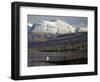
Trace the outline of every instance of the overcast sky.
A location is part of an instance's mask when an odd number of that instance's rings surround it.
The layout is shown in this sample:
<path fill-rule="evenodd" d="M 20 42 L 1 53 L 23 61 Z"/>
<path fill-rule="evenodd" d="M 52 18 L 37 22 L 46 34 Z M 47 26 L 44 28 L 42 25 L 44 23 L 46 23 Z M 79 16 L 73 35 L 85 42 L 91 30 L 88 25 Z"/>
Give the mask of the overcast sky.
<path fill-rule="evenodd" d="M 56 20 L 61 20 L 66 22 L 72 25 L 80 27 L 87 27 L 88 25 L 88 18 L 86 17 L 76 17 L 72 16 L 74 17 L 68 16 L 56 16 L 42 15 L 28 15 L 27 18 L 28 23 L 31 23 L 32 24 L 40 22 L 42 20 L 47 20 L 51 21 Z"/>

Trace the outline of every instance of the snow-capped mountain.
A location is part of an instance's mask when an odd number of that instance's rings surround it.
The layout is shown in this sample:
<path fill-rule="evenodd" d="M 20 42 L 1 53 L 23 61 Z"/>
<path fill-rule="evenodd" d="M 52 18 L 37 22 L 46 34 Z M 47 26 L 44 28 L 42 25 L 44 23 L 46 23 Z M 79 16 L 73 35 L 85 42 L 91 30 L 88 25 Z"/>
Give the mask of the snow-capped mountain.
<path fill-rule="evenodd" d="M 44 33 L 57 34 L 67 34 L 79 32 L 87 32 L 87 28 L 81 28 L 75 27 L 71 25 L 66 22 L 60 20 L 52 21 L 48 21 L 44 20 L 38 23 L 36 23 L 32 25 L 33 24 L 28 24 L 29 28 L 31 25 L 31 32 L 35 32 L 33 33 L 40 32 Z M 32 28 L 33 28 L 33 29 L 32 30 Z"/>

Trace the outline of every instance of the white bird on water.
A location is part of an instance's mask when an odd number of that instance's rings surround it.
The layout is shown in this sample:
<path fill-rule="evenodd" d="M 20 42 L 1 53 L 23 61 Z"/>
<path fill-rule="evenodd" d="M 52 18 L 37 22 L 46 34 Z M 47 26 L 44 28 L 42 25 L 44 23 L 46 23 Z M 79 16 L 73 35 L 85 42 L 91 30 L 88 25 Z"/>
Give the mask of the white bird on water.
<path fill-rule="evenodd" d="M 49 61 L 49 57 L 47 55 L 46 57 L 46 61 Z"/>

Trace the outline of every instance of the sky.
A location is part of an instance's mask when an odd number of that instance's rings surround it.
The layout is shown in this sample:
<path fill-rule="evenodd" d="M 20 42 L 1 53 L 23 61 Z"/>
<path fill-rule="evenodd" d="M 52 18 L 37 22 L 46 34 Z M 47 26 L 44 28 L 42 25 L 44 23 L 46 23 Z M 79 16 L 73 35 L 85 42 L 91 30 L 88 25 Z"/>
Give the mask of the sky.
<path fill-rule="evenodd" d="M 70 16 L 57 16 L 43 15 L 28 15 L 27 18 L 27 22 L 33 24 L 40 22 L 43 20 L 53 21 L 56 20 L 61 20 L 66 22 L 74 26 L 81 27 L 86 27 L 87 29 L 88 23 L 88 18 L 86 17 L 78 17 L 72 16 L 74 17 Z"/>

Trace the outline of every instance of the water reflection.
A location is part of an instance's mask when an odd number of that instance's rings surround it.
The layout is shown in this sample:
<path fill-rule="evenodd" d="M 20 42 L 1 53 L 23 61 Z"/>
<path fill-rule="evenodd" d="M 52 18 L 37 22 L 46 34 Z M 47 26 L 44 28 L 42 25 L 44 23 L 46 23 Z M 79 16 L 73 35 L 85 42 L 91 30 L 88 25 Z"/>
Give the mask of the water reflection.
<path fill-rule="evenodd" d="M 28 55 L 28 64 L 29 68 L 31 66 L 46 66 L 61 65 L 66 65 L 81 64 L 87 64 L 87 51 L 70 51 L 66 52 L 35 52 Z"/>

